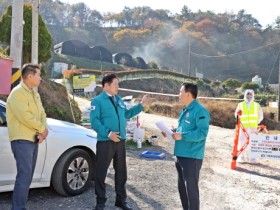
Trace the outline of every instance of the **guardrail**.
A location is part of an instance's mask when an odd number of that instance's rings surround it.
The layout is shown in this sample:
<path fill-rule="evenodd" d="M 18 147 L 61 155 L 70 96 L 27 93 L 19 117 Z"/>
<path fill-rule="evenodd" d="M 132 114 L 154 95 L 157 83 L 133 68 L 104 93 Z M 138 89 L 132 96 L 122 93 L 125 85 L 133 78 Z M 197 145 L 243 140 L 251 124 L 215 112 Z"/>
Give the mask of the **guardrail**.
<path fill-rule="evenodd" d="M 159 70 L 152 69 L 146 70 L 137 70 L 117 71 L 104 71 L 98 70 L 82 69 L 76 69 L 83 74 L 94 74 L 96 77 L 97 82 L 101 82 L 103 75 L 107 73 L 113 73 L 117 75 L 121 81 L 139 79 L 157 78 L 162 79 L 170 79 L 175 80 L 181 82 L 195 81 L 197 78 L 193 77 L 190 77 L 175 71 Z M 204 79 L 203 79 L 206 83 L 210 83 L 212 81 Z"/>
<path fill-rule="evenodd" d="M 127 89 L 123 88 L 119 88 L 120 91 L 124 91 L 138 93 L 154 95 L 166 96 L 173 97 L 178 97 L 178 95 L 176 94 L 166 94 L 162 93 L 152 92 L 137 90 Z M 202 97 L 196 97 L 199 99 L 204 99 L 215 100 L 219 100 L 236 101 L 242 101 L 245 99 L 237 99 L 231 98 L 211 97 L 206 97 L 200 96 Z M 101 87 L 101 85 L 96 85 L 99 87 Z"/>
<path fill-rule="evenodd" d="M 118 71 L 102 71 L 98 70 L 82 69 L 77 69 L 83 74 L 94 74 L 96 78 L 96 83 L 101 83 L 103 76 L 107 73 L 115 73 L 118 77 L 120 81 L 132 80 L 141 79 L 152 79 L 150 78 L 168 79 L 175 80 L 181 82 L 189 82 L 198 79 L 194 77 L 190 77 L 180 73 L 176 72 L 169 71 L 163 70 L 153 70 L 155 69 L 147 70 L 140 70 Z M 151 92 L 136 90 L 121 88 L 119 88 L 119 90 L 128 92 L 132 92 L 145 94 L 156 95 L 175 97 L 179 96 L 175 94 L 168 94 L 153 92 Z M 237 101 L 243 101 L 243 99 L 228 98 L 224 98 L 218 97 L 220 98 L 212 97 L 197 97 L 200 99 L 218 100 Z M 203 79 L 206 83 L 210 83 L 212 81 L 204 79 Z M 102 86 L 97 84 L 97 86 L 101 87 Z"/>

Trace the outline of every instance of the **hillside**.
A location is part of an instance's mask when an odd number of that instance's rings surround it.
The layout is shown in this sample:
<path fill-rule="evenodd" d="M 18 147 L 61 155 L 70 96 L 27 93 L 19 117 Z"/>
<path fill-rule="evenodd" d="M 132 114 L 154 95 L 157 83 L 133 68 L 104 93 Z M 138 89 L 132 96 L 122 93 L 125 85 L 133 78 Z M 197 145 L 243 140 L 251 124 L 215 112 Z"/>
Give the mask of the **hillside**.
<path fill-rule="evenodd" d="M 61 27 L 47 26 L 54 37 L 54 44 L 72 39 L 77 39 L 91 46 L 100 45 L 106 47 L 111 53 L 125 52 L 135 57 L 140 57 L 144 59 L 146 63 L 150 62 L 154 62 L 161 68 L 165 68 L 180 71 L 187 75 L 194 76 L 198 72 L 203 74 L 204 78 L 223 81 L 229 78 L 234 78 L 243 82 L 251 80 L 256 74 L 260 76 L 264 82 L 273 83 L 277 83 L 277 67 L 272 64 L 278 59 L 276 45 L 280 35 L 279 31 L 255 29 L 259 36 L 263 36 L 262 41 L 257 40 L 249 34 L 254 32 L 249 32 L 242 37 L 239 33 L 227 35 L 216 32 L 216 33 L 209 35 L 202 31 L 196 33 L 201 33 L 199 38 L 194 34 L 192 38 L 191 54 L 186 50 L 189 37 L 185 34 L 177 35 L 179 28 L 177 30 L 171 29 L 167 38 L 156 39 L 152 36 L 139 38 L 140 35 L 133 35 L 138 32 L 136 30 L 117 28 L 108 29 L 104 28 L 97 28 L 93 31 L 89 28 Z M 183 45 L 179 47 L 174 43 L 182 41 Z M 115 40 L 115 36 L 119 36 L 122 35 L 121 40 Z M 189 68 L 186 58 L 190 57 L 190 66 Z M 161 33 L 158 31 L 150 32 L 152 34 Z M 269 36 L 274 37 L 270 40 L 265 40 Z M 247 51 L 252 52 L 243 54 Z M 183 38 L 178 36 L 184 36 Z M 167 44 L 161 44 L 167 42 Z"/>
<path fill-rule="evenodd" d="M 205 78 L 222 81 L 230 77 L 238 79 L 242 81 L 249 81 L 257 74 L 270 83 L 277 83 L 277 69 L 273 64 L 277 59 L 277 46 L 270 43 L 277 43 L 279 36 L 279 31 L 270 29 L 262 30 L 257 26 L 257 20 L 250 18 L 243 10 L 235 20 L 228 20 L 232 26 L 226 25 L 221 19 L 225 19 L 230 18 L 226 15 L 213 17 L 202 14 L 199 20 L 190 18 L 190 21 L 182 20 L 182 27 L 175 27 L 171 24 L 162 20 L 158 20 L 166 27 L 160 27 L 156 26 L 148 28 L 144 26 L 139 26 L 134 29 L 130 27 L 110 28 L 96 28 L 96 36 L 90 36 L 84 38 L 83 34 L 92 33 L 90 29 L 84 28 L 78 30 L 84 30 L 79 39 L 87 44 L 92 45 L 93 41 L 97 45 L 103 45 L 113 53 L 120 52 L 125 52 L 135 56 L 141 56 L 146 62 L 155 61 L 159 67 L 166 67 L 170 69 L 175 69 L 184 73 L 194 76 L 196 71 L 204 74 Z M 59 28 L 56 33 L 61 34 L 68 33 L 67 37 L 71 37 L 70 34 L 73 34 L 74 28 Z M 97 43 L 94 39 L 101 36 L 106 37 L 106 41 L 102 40 Z M 187 46 L 189 41 L 191 41 L 190 51 L 188 53 Z M 250 53 L 238 53 L 248 51 L 249 49 Z M 247 25 L 250 22 L 256 25 Z M 235 28 L 236 21 L 239 25 Z M 190 61 L 185 59 L 189 57 Z M 143 27 L 143 30 L 138 29 Z M 176 44 L 181 42 L 181 45 Z"/>
<path fill-rule="evenodd" d="M 119 87 L 122 88 L 134 90 L 138 90 L 150 92 L 164 93 L 167 94 L 175 94 L 175 95 L 179 94 L 179 91 L 182 83 L 178 81 L 170 79 L 150 78 L 148 79 L 138 79 L 122 81 L 119 83 Z M 213 90 L 201 88 L 199 91 L 199 96 L 213 96 L 216 94 Z M 139 93 L 121 90 L 119 90 L 119 94 L 120 96 L 133 95 L 133 97 L 137 97 L 144 94 Z M 172 97 L 168 97 L 164 96 L 165 100 L 177 100 L 177 98 Z M 99 94 L 102 90 L 102 88 L 98 87 L 97 88 L 97 94 Z M 155 98 L 159 99 L 162 97 L 158 96 L 152 96 Z"/>
<path fill-rule="evenodd" d="M 122 12 L 115 14 L 111 13 L 103 14 L 89 8 L 84 3 L 72 4 L 56 1 L 42 0 L 40 6 L 40 13 L 53 37 L 53 44 L 72 39 L 80 40 L 89 46 L 101 45 L 108 49 L 112 54 L 121 52 L 130 54 L 133 58 L 142 57 L 146 63 L 154 62 L 160 67 L 164 67 L 182 72 L 187 75 L 195 76 L 196 72 L 203 73 L 204 78 L 223 81 L 228 78 L 235 78 L 243 82 L 248 81 L 257 74 L 267 83 L 273 84 L 278 82 L 278 65 L 274 65 L 279 61 L 278 50 L 280 33 L 279 29 L 279 23 L 272 23 L 264 28 L 260 24 L 256 18 L 242 9 L 236 13 L 231 12 L 217 13 L 210 11 L 201 11 L 193 12 L 185 4 L 180 14 L 173 14 L 165 10 L 154 10 L 148 7 L 125 8 Z M 0 0 L 0 15 L 11 4 L 11 0 Z M 26 3 L 32 0 L 25 0 Z"/>

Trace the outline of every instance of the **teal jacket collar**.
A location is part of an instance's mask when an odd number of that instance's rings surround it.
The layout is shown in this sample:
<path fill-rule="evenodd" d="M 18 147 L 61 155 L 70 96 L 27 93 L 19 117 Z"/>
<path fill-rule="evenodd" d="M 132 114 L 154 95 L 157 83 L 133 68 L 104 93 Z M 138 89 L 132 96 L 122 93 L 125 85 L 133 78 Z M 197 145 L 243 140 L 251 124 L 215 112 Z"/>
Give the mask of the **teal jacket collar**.
<path fill-rule="evenodd" d="M 110 98 L 110 94 L 109 96 L 108 93 L 105 91 L 104 90 L 101 94 L 102 97 L 105 98 Z M 115 96 L 118 101 L 119 97 L 118 94 L 117 96 L 116 94 Z"/>
<path fill-rule="evenodd" d="M 104 91 L 100 94 L 102 98 L 106 99 L 110 99 L 110 95 L 109 97 L 108 93 L 105 92 L 107 91 Z M 120 101 L 121 97 L 117 95 L 115 95 L 116 102 L 117 104 L 121 104 L 123 107 L 123 103 L 122 101 L 121 99 Z"/>
<path fill-rule="evenodd" d="M 197 100 L 192 101 L 189 105 L 190 106 L 188 106 L 183 109 L 188 110 L 192 109 L 198 104 Z"/>
<path fill-rule="evenodd" d="M 102 98 L 109 98 L 110 97 L 104 90 L 101 94 Z"/>
<path fill-rule="evenodd" d="M 189 105 L 189 106 L 183 108 L 181 112 L 180 111 L 179 122 L 181 119 L 183 115 L 184 117 L 184 113 L 187 111 L 193 109 L 196 105 L 197 107 L 198 102 L 199 101 L 196 100 L 192 101 Z"/>

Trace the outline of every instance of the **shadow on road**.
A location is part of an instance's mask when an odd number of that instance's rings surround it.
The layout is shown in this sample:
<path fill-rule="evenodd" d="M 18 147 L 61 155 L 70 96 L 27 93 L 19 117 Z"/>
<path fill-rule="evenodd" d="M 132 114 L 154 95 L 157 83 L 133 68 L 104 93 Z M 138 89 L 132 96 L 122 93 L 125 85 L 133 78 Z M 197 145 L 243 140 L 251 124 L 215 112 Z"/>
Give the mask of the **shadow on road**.
<path fill-rule="evenodd" d="M 250 163 L 244 163 L 241 165 L 247 165 L 256 166 L 252 169 L 249 169 L 251 170 L 245 168 L 239 167 L 236 168 L 237 171 L 244 172 L 246 173 L 255 175 L 272 179 L 276 180 L 280 180 L 280 176 L 279 175 L 280 169 L 265 165 L 260 163 L 256 164 Z M 264 169 L 262 171 L 262 173 L 260 169 Z M 270 170 L 270 173 L 267 171 Z M 275 174 L 270 174 L 273 173 Z"/>

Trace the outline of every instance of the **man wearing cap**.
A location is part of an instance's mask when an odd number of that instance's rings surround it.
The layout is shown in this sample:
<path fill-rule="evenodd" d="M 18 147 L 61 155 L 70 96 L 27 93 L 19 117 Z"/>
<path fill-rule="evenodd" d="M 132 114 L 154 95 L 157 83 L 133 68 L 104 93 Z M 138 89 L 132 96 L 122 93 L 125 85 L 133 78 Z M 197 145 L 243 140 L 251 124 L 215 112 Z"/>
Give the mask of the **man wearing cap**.
<path fill-rule="evenodd" d="M 240 120 L 249 135 L 256 132 L 258 125 L 263 119 L 263 112 L 260 106 L 260 104 L 254 101 L 254 91 L 250 89 L 247 89 L 244 94 L 244 101 L 239 103 L 236 109 L 235 113 L 235 117 L 237 116 L 237 112 L 240 110 L 242 111 L 242 115 L 240 116 Z M 242 152 L 236 161 L 241 162 L 249 161 L 255 164 L 256 160 L 256 159 L 251 158 L 250 155 L 250 143 L 249 145 L 244 152 Z M 238 145 L 239 149 L 243 146 L 246 141 L 246 137 L 244 133 L 241 131 L 239 135 L 239 143 Z"/>

